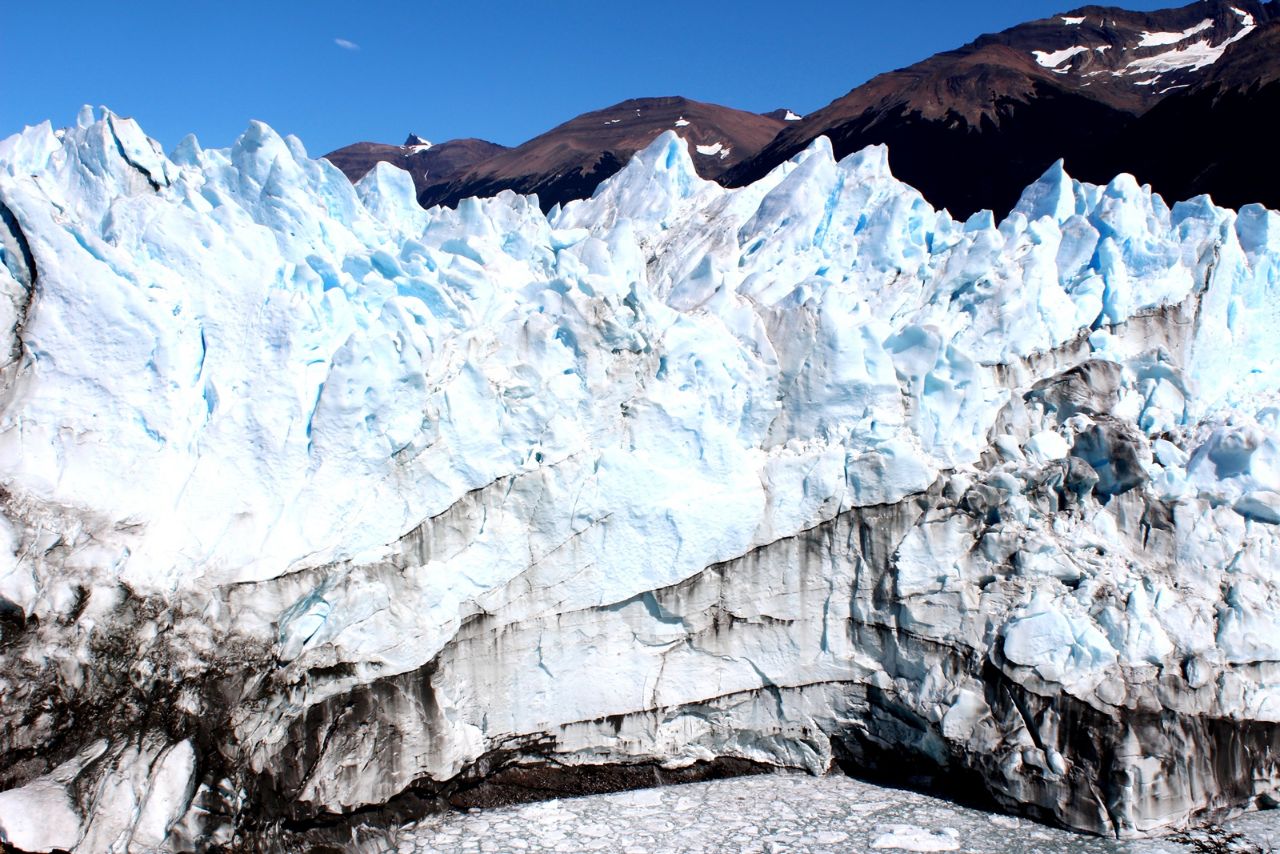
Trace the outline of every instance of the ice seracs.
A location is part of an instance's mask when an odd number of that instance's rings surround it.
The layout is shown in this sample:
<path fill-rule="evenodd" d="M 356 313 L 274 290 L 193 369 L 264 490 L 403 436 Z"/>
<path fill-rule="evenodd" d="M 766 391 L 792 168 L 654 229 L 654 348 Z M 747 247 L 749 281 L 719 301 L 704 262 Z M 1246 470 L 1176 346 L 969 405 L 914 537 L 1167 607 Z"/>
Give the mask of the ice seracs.
<path fill-rule="evenodd" d="M 288 817 L 295 826 L 478 780 L 509 763 L 574 766 L 746 762 L 822 773 L 836 764 L 933 766 L 986 788 L 1002 805 L 1092 832 L 1132 836 L 1183 825 L 1275 791 L 1280 685 L 1276 678 L 1277 443 L 1280 216 L 1264 209 L 1222 210 L 1205 198 L 1170 205 L 1128 176 L 1094 187 L 1053 166 L 1001 223 L 985 212 L 959 223 L 892 176 L 883 146 L 836 162 L 824 137 L 758 183 L 732 191 L 697 176 L 687 142 L 668 130 L 593 194 L 544 216 L 533 199 L 510 194 L 422 211 L 407 174 L 381 164 L 353 188 L 336 169 L 258 122 L 225 151 L 186 140 L 167 157 L 131 121 L 102 111 L 57 134 L 46 124 L 0 143 L 0 284 L 12 358 L 0 371 L 0 576 L 5 777 L 0 827 L 18 827 L 30 799 L 67 797 L 77 821 L 43 829 L 90 852 L 133 838 L 162 849 Z M 96 744 L 69 778 L 56 771 Z"/>

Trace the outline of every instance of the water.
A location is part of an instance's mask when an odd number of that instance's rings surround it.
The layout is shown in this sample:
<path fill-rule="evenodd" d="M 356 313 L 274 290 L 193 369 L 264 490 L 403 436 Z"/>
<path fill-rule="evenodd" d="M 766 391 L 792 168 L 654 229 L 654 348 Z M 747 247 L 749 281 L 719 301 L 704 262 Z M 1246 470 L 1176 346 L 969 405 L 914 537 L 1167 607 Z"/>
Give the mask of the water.
<path fill-rule="evenodd" d="M 431 817 L 399 829 L 385 850 L 405 854 L 420 852 L 615 852 L 619 854 L 689 854 L 719 852 L 942 852 L 1053 854 L 1235 854 L 1280 852 L 1280 811 L 1247 815 L 1220 828 L 1169 839 L 1121 842 L 1077 835 L 1008 816 L 994 815 L 915 793 L 883 788 L 845 777 L 758 776 L 570 799 Z"/>

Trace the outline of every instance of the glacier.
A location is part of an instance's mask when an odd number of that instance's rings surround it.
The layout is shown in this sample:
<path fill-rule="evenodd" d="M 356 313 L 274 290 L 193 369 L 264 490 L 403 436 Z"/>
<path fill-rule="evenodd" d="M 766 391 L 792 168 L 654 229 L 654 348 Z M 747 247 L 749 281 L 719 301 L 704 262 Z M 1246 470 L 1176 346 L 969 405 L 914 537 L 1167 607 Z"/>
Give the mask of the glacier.
<path fill-rule="evenodd" d="M 229 150 L 204 149 L 190 136 L 167 155 L 133 120 L 86 108 L 68 129 L 41 124 L 0 142 L 0 351 L 0 839 L 23 851 L 149 851 L 265 844 L 272 834 L 424 805 L 529 773 L 564 777 L 613 769 L 626 780 L 724 767 L 925 774 L 987 795 L 998 807 L 1081 831 L 1124 837 L 1158 834 L 1248 807 L 1276 805 L 1280 766 L 1280 214 L 1257 206 L 1227 211 L 1203 197 L 1170 206 L 1128 175 L 1094 187 L 1051 167 L 1001 223 L 986 211 L 959 223 L 892 176 L 883 146 L 836 161 L 824 137 L 754 185 L 731 191 L 697 177 L 684 141 L 668 131 L 587 199 L 542 214 L 535 199 L 510 194 L 423 211 L 407 174 L 382 163 L 353 187 L 335 167 L 255 121 Z"/>

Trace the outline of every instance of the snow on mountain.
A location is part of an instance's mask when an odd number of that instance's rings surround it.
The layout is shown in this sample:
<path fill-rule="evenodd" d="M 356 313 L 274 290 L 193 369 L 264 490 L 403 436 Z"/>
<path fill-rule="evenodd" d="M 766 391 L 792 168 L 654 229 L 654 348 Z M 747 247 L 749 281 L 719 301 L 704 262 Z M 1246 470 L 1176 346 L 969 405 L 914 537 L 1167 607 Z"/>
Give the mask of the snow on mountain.
<path fill-rule="evenodd" d="M 840 158 L 873 144 L 888 144 L 895 173 L 917 188 L 934 204 L 962 217 L 985 208 L 1002 215 L 1012 209 L 1022 189 L 1059 158 L 1080 176 L 1105 183 L 1120 172 L 1131 172 L 1168 195 L 1193 181 L 1215 197 L 1277 205 L 1280 187 L 1265 174 L 1253 183 L 1253 195 L 1241 199 L 1230 184 L 1205 177 L 1201 163 L 1214 149 L 1187 138 L 1195 132 L 1182 128 L 1176 150 L 1186 163 L 1169 178 L 1149 170 L 1149 150 L 1117 155 L 1118 144 L 1133 124 L 1167 98 L 1207 82 L 1229 54 L 1251 53 L 1255 68 L 1275 69 L 1278 55 L 1261 49 L 1259 36 L 1280 12 L 1280 3 L 1254 0 L 1203 0 L 1176 8 L 1146 11 L 1090 5 L 1060 16 L 1027 22 L 876 77 L 779 132 L 771 143 L 717 180 L 731 187 L 753 182 L 807 147 L 817 136 L 827 136 Z M 1249 134 L 1267 138 L 1264 103 L 1259 100 Z M 1265 166 L 1246 160 L 1256 170 Z"/>
<path fill-rule="evenodd" d="M 756 183 L 731 191 L 698 177 L 686 141 L 666 131 L 593 194 L 549 213 L 514 193 L 423 211 L 409 175 L 382 162 L 353 187 L 336 168 L 256 122 L 227 150 L 204 149 L 190 137 L 167 156 L 128 118 L 85 112 L 64 132 L 42 125 L 0 142 L 0 327 L 12 330 L 0 376 L 0 767 L 0 832 L 14 846 L 155 849 L 336 821 L 333 815 L 478 787 L 501 768 L 750 764 L 823 772 L 834 763 L 876 770 L 929 767 L 988 791 L 1003 806 L 1094 833 L 1140 836 L 1245 805 L 1280 783 L 1280 576 L 1274 571 L 1280 539 L 1280 215 L 1255 205 L 1233 212 L 1200 198 L 1170 206 L 1127 175 L 1095 187 L 1050 168 L 1001 223 L 984 211 L 959 223 L 892 176 L 883 146 L 836 161 L 824 136 Z M 57 824 L 30 826 L 31 804 L 46 806 Z"/>
<path fill-rule="evenodd" d="M 1215 45 L 1205 38 L 1189 44 L 1185 43 L 1190 37 L 1213 27 L 1213 20 L 1208 20 L 1181 33 L 1145 33 L 1139 47 L 1177 45 L 1174 50 L 1133 60 L 1119 73 L 1138 74 L 1162 74 L 1182 69 L 1198 70 L 1217 63 L 1229 47 L 1247 37 L 1257 29 L 1255 16 L 1235 8 L 1231 10 L 1240 18 L 1239 31 Z"/>
<path fill-rule="evenodd" d="M 1140 48 L 1170 45 L 1184 41 L 1199 33 L 1212 29 L 1214 25 L 1213 19 L 1209 18 L 1181 32 L 1169 33 L 1157 33 L 1143 32 L 1136 46 Z"/>
<path fill-rule="evenodd" d="M 1037 50 L 1031 51 L 1037 63 L 1047 68 L 1055 69 L 1077 54 L 1089 51 L 1091 47 L 1078 45 L 1055 51 L 1043 51 Z"/>

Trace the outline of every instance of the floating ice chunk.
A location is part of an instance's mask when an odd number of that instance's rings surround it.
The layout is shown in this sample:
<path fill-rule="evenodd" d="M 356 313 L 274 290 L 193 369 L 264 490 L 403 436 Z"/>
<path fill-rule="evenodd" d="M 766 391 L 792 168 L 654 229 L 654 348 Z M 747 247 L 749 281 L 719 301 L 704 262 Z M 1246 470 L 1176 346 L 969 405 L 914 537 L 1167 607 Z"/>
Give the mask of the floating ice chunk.
<path fill-rule="evenodd" d="M 871 843 L 871 847 L 876 850 L 897 850 L 913 852 L 945 852 L 958 850 L 961 844 L 959 831 L 953 828 L 928 829 L 912 825 L 899 825 L 887 826 Z"/>

